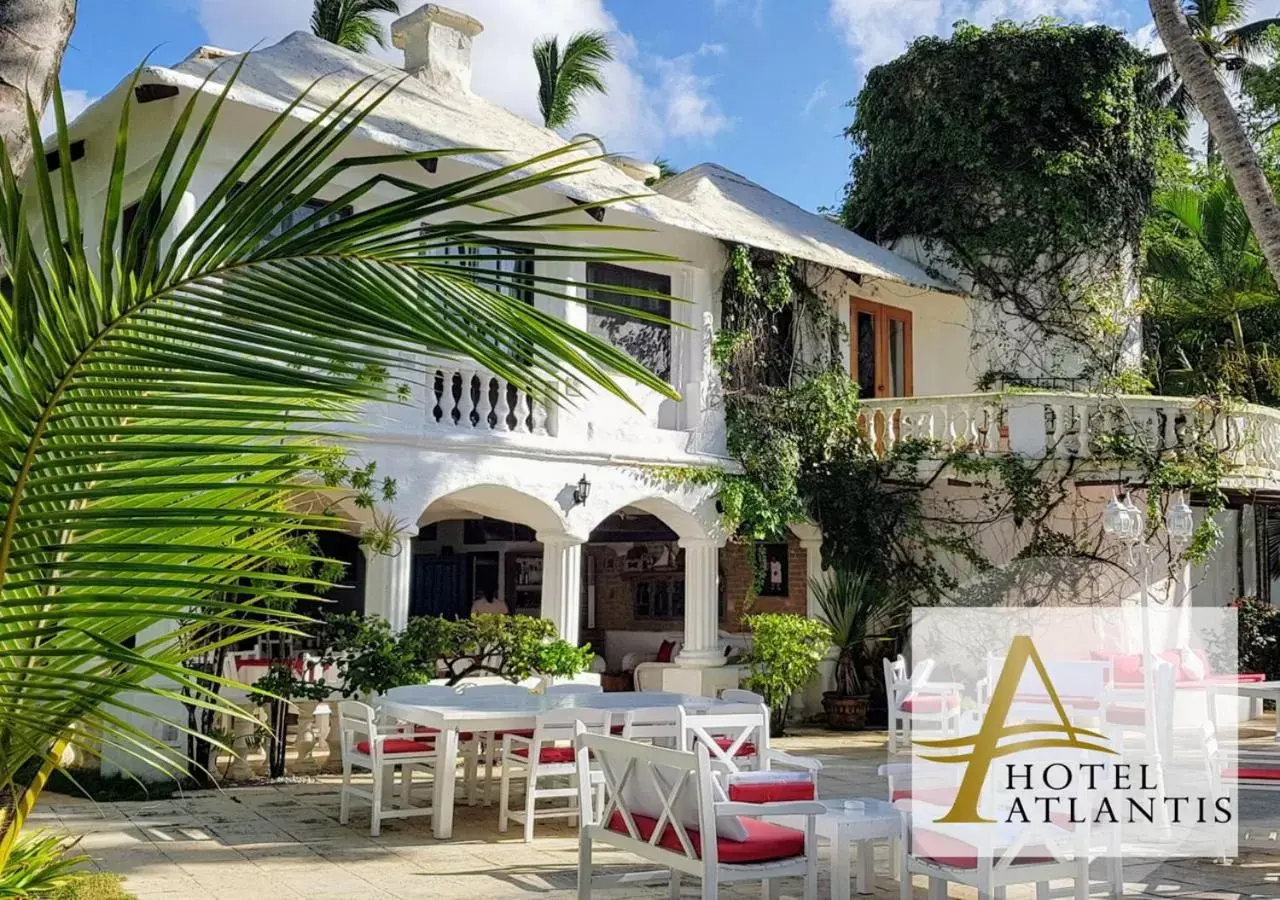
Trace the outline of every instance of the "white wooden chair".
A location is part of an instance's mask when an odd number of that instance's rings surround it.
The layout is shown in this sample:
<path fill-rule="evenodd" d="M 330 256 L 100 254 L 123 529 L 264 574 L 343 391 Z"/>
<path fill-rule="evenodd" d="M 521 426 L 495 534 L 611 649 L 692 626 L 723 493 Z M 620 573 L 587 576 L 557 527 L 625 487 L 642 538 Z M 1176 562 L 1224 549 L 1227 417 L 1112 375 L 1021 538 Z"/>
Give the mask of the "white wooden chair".
<path fill-rule="evenodd" d="M 793 756 L 770 746 L 769 713 L 763 705 L 740 704 L 719 707 L 712 713 L 703 713 L 681 707 L 677 709 L 679 728 L 679 749 L 688 752 L 701 745 L 706 747 L 716 769 L 732 777 L 746 771 L 771 771 L 775 766 L 807 773 L 812 784 L 810 795 L 816 797 L 817 777 L 822 768 L 821 762 L 813 758 Z"/>
<path fill-rule="evenodd" d="M 642 742 L 674 748 L 679 745 L 680 733 L 679 715 L 674 707 L 651 707 L 628 710 L 623 714 L 621 725 L 615 724 L 611 729 L 612 734 L 621 736 L 625 740 Z"/>
<path fill-rule="evenodd" d="M 532 736 L 509 732 L 502 736 L 499 831 L 505 833 L 511 819 L 522 822 L 525 842 L 532 842 L 535 820 L 551 818 L 577 818 L 580 813 L 577 801 L 578 791 L 577 787 L 541 787 L 538 781 L 549 778 L 579 777 L 572 744 L 575 733 L 580 729 L 593 734 L 608 735 L 611 714 L 606 710 L 576 708 L 547 711 L 538 716 Z M 513 778 L 525 778 L 524 811 L 512 811 L 510 803 L 510 783 Z M 552 800 L 565 797 L 571 801 L 569 805 L 537 809 L 538 799 Z M 588 787 L 602 784 L 598 776 L 590 776 Z"/>
<path fill-rule="evenodd" d="M 617 885 L 668 881 L 671 898 L 679 897 L 682 874 L 701 879 L 703 900 L 718 900 L 720 885 L 760 881 L 766 898 L 774 896 L 778 878 L 802 877 L 805 900 L 817 900 L 818 844 L 814 819 L 826 809 L 812 800 L 757 804 L 730 801 L 716 777 L 709 746 L 700 742 L 692 752 L 675 750 L 581 732 L 576 739 L 579 803 L 584 815 L 580 830 L 578 900 L 590 900 L 595 888 L 610 889 Z M 593 875 L 592 854 L 596 843 L 615 847 L 658 865 L 659 870 L 600 876 Z M 592 813 L 589 780 L 597 770 L 604 782 L 604 800 Z M 795 828 L 756 819 L 752 816 L 801 818 L 804 827 Z"/>
<path fill-rule="evenodd" d="M 953 683 L 929 683 L 935 664 L 933 660 L 921 660 L 909 674 L 904 656 L 900 655 L 894 660 L 884 659 L 883 664 L 888 716 L 889 752 L 893 754 L 910 747 L 910 724 L 934 725 L 947 734 L 954 734 L 959 726 L 961 687 Z"/>
<path fill-rule="evenodd" d="M 492 806 L 492 787 L 494 780 L 494 766 L 501 748 L 502 732 L 485 732 L 474 734 L 466 733 L 471 739 L 464 744 L 464 781 L 467 787 L 469 807 L 477 804 L 477 794 L 484 806 Z M 471 698 L 480 700 L 512 698 L 519 699 L 528 697 L 530 689 L 522 684 L 505 682 L 461 686 L 463 699 Z M 479 767 L 482 757 L 484 766 L 483 788 L 479 788 Z M 518 730 L 517 734 L 530 734 Z M 461 744 L 463 735 L 459 734 Z"/>
<path fill-rule="evenodd" d="M 433 770 L 436 759 L 435 746 L 427 739 L 414 739 L 397 730 L 388 731 L 378 725 L 374 709 L 366 704 L 346 699 L 338 704 L 341 734 L 342 782 L 340 793 L 340 824 L 349 824 L 350 798 L 355 797 L 371 802 L 371 836 L 379 836 L 381 820 L 434 814 L 432 807 L 417 807 L 410 805 L 414 770 Z M 384 808 L 384 791 L 393 787 L 396 768 L 401 772 L 400 800 L 397 808 Z M 353 771 L 356 767 L 370 771 L 372 776 L 372 789 L 357 788 L 352 781 Z"/>

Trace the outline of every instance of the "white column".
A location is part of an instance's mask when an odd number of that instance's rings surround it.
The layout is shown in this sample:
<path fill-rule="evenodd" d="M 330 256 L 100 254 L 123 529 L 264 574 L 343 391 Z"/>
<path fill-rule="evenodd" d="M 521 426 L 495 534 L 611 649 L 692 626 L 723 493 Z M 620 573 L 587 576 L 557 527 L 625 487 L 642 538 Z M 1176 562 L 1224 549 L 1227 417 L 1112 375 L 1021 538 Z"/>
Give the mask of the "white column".
<path fill-rule="evenodd" d="M 813 538 L 800 538 L 799 543 L 806 554 L 806 615 L 810 618 L 821 618 L 821 611 L 819 607 L 815 587 L 824 585 L 830 580 L 830 573 L 822 569 L 821 550 L 822 540 L 820 535 Z"/>
<path fill-rule="evenodd" d="M 725 659 L 719 636 L 718 595 L 719 563 L 718 556 L 723 541 L 702 538 L 680 540 L 679 544 L 685 551 L 685 632 L 683 646 L 676 660 L 679 666 L 686 668 L 710 668 L 724 666 Z"/>
<path fill-rule="evenodd" d="M 367 560 L 365 585 L 365 615 L 379 615 L 389 623 L 393 631 L 399 632 L 405 628 L 409 614 L 412 561 L 412 540 L 416 533 L 405 531 L 394 535 L 384 554 L 363 543 L 362 548 Z"/>
<path fill-rule="evenodd" d="M 806 616 L 815 619 L 823 619 L 815 586 L 821 587 L 830 583 L 831 572 L 822 568 L 821 548 L 822 542 L 820 530 L 813 526 L 804 526 L 803 533 L 810 536 L 800 537 L 799 544 L 806 552 Z M 825 659 L 820 663 L 818 676 L 814 682 L 799 691 L 792 701 L 793 707 L 805 717 L 817 715 L 822 711 L 822 693 L 834 688 L 834 670 L 839 651 L 834 646 L 829 649 Z"/>
<path fill-rule="evenodd" d="M 559 637 L 577 645 L 579 638 L 580 601 L 582 556 L 582 540 L 563 534 L 538 534 L 537 538 L 543 545 L 543 566 L 541 592 L 541 616 L 553 622 Z"/>

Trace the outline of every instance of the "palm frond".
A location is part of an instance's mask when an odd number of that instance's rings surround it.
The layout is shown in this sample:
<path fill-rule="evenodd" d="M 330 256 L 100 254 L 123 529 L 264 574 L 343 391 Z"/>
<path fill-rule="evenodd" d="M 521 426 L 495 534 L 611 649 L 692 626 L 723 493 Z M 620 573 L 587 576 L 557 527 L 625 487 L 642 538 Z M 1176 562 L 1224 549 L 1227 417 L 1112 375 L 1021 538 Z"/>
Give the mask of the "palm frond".
<path fill-rule="evenodd" d="M 324 588 L 318 579 L 276 575 L 312 561 L 293 535 L 340 526 L 334 518 L 299 508 L 299 492 L 331 493 L 350 469 L 333 426 L 356 419 L 364 402 L 394 399 L 400 386 L 422 381 L 421 354 L 469 358 L 532 394 L 553 399 L 598 389 L 624 398 L 619 376 L 674 398 L 676 392 L 621 351 L 514 297 L 520 291 L 565 297 L 568 287 L 555 279 L 453 265 L 442 253 L 471 245 L 508 246 L 512 233 L 535 248 L 535 231 L 625 234 L 626 230 L 557 220 L 555 212 L 503 213 L 504 201 L 590 166 L 567 149 L 431 187 L 387 175 L 397 165 L 448 154 L 405 153 L 343 158 L 343 142 L 397 84 L 377 78 L 355 83 L 302 124 L 290 115 L 307 91 L 256 136 L 211 187 L 196 184 L 209 142 L 237 73 L 230 72 L 217 95 L 191 91 L 160 150 L 147 149 L 150 171 L 136 198 L 147 226 L 123 229 L 126 177 L 141 165 L 130 152 L 129 100 L 122 107 L 107 184 L 85 194 L 77 183 L 60 96 L 55 90 L 57 172 L 39 155 L 20 185 L 0 152 L 0 249 L 9 286 L 0 298 L 0 587 L 0 788 L 32 798 L 16 774 L 32 759 L 55 766 L 60 746 L 93 740 L 134 753 L 162 767 L 179 763 L 128 720 L 127 690 L 216 707 L 231 715 L 244 715 L 212 692 L 217 678 L 196 675 L 183 664 L 209 648 L 213 629 L 224 643 L 302 624 L 291 604 Z M 549 242 L 549 256 L 564 260 L 673 261 L 668 257 L 616 247 L 586 248 Z M 0 864 L 22 820 L 0 810 Z M 156 625 L 177 622 L 134 648 L 130 643 Z M 30 133 L 40 134 L 35 109 L 28 108 Z"/>
<path fill-rule="evenodd" d="M 368 52 L 371 41 L 381 47 L 386 47 L 386 39 L 383 27 L 376 17 L 377 13 L 397 14 L 399 10 L 398 0 L 314 0 L 311 22 L 311 31 L 317 36 L 350 50 L 363 53 Z"/>
<path fill-rule="evenodd" d="M 546 128 L 558 128 L 564 126 L 576 116 L 578 98 L 589 92 L 605 93 L 607 89 L 601 74 L 602 67 L 614 58 L 611 44 L 606 34 L 600 31 L 584 31 L 573 35 L 561 50 L 558 38 L 554 36 L 541 38 L 533 45 L 533 55 L 539 78 L 539 106 Z"/>

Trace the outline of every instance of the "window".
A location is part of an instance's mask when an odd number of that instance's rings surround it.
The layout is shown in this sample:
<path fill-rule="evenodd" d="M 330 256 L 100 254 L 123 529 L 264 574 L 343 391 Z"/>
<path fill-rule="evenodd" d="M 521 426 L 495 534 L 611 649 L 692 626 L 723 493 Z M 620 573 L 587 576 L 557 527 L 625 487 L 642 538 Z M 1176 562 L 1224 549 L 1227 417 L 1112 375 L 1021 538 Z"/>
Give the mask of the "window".
<path fill-rule="evenodd" d="M 121 250 L 122 256 L 135 227 L 141 229 L 139 236 L 141 253 L 134 261 L 133 272 L 140 276 L 146 247 L 152 239 L 161 210 L 159 196 L 150 205 L 144 214 L 141 210 L 141 200 L 129 205 L 123 210 L 121 220 Z"/>
<path fill-rule="evenodd" d="M 291 211 L 284 219 L 277 223 L 265 237 L 264 242 L 272 239 L 284 233 L 299 223 L 313 218 L 317 212 L 328 205 L 328 201 L 315 199 L 306 201 L 299 207 Z M 336 212 L 317 219 L 312 223 L 312 227 L 316 227 L 350 217 L 353 213 L 353 207 L 348 205 L 341 208 Z M 238 184 L 230 193 L 231 198 L 241 189 L 242 185 Z"/>
<path fill-rule="evenodd" d="M 858 382 L 860 395 L 864 398 L 911 396 L 912 392 L 912 316 L 910 311 L 867 301 L 855 299 L 851 303 L 851 375 Z"/>
<path fill-rule="evenodd" d="M 670 324 L 645 321 L 622 312 L 588 306 L 588 331 L 618 348 L 663 380 L 669 381 L 671 376 L 672 345 Z M 628 293 L 628 289 L 671 295 L 671 279 L 667 276 L 601 263 L 588 263 L 586 276 L 590 286 L 587 295 L 590 300 L 670 318 L 671 301 Z M 600 285 L 616 286 L 619 290 L 600 289 Z"/>
<path fill-rule="evenodd" d="M 490 272 L 532 276 L 534 272 L 534 258 L 532 253 L 526 250 L 503 246 L 461 245 L 446 248 L 446 256 L 460 257 L 460 265 Z M 534 300 L 532 281 L 523 279 L 504 279 L 499 282 L 482 282 L 481 286 L 513 298 L 532 304 Z M 479 258 L 501 256 L 502 258 Z"/>
<path fill-rule="evenodd" d="M 645 578 L 636 580 L 633 585 L 633 618 L 638 619 L 678 620 L 683 618 L 685 602 L 683 576 L 673 576 Z"/>

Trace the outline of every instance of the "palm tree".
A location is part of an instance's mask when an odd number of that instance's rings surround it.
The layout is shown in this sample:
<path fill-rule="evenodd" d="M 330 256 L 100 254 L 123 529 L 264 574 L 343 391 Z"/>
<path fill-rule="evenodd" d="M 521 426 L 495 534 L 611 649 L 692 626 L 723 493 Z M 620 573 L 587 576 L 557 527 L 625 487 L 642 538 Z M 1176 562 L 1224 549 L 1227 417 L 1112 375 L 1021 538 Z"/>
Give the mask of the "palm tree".
<path fill-rule="evenodd" d="M 144 163 L 130 147 L 129 102 L 122 105 L 109 174 L 89 192 L 79 190 L 60 95 L 54 92 L 58 170 L 37 153 L 22 184 L 0 153 L 0 482 L 0 867 L 66 746 L 114 746 L 176 772 L 183 764 L 127 720 L 131 691 L 210 705 L 243 716 L 182 663 L 210 649 L 200 637 L 212 624 L 227 642 L 280 627 L 277 608 L 327 585 L 291 574 L 311 562 L 294 539 L 298 532 L 335 527 L 331 517 L 298 505 L 297 496 L 353 479 L 333 424 L 353 418 L 366 401 L 392 399 L 425 376 L 408 362 L 422 355 L 465 356 L 545 400 L 591 388 L 623 397 L 613 372 L 672 397 L 673 391 L 622 352 L 514 297 L 529 291 L 560 295 L 562 285 L 514 266 L 480 270 L 455 265 L 456 248 L 480 244 L 529 253 L 542 214 L 498 214 L 510 196 L 583 170 L 562 150 L 428 189 L 388 174 L 442 154 L 430 151 L 341 158 L 342 143 L 399 82 L 366 79 L 301 124 L 291 113 L 312 101 L 307 90 L 262 131 L 191 210 L 186 201 L 238 67 L 210 104 L 204 91 L 192 91 L 161 150 L 146 163 L 149 173 L 132 217 L 123 209 L 127 178 Z M 669 260 L 628 250 L 590 250 L 554 242 L 538 245 L 564 259 Z M 489 210 L 494 217 L 480 224 L 458 220 L 457 210 Z M 550 225 L 555 232 L 601 228 L 587 222 Z M 39 140 L 39 118 L 28 103 L 28 132 Z M 333 198 L 309 213 L 321 192 Z M 33 762 L 38 774 L 18 780 Z"/>
<path fill-rule="evenodd" d="M 605 33 L 600 31 L 584 31 L 574 35 L 569 39 L 562 52 L 557 37 L 550 36 L 539 39 L 533 46 L 533 56 L 539 79 L 538 102 L 545 127 L 555 129 L 567 125 L 576 115 L 578 97 L 590 91 L 606 93 L 606 87 L 601 76 L 601 67 L 614 59 L 612 47 Z"/>
<path fill-rule="evenodd" d="M 1205 118 L 1266 260 L 1273 278 L 1280 286 L 1280 213 L 1269 183 L 1243 125 L 1218 77 L 1211 58 L 1198 41 L 1179 0 L 1148 0 L 1157 30 L 1165 46 L 1174 71 L 1198 110 Z"/>
<path fill-rule="evenodd" d="M 1185 19 L 1195 41 L 1209 58 L 1215 71 L 1236 91 L 1240 90 L 1244 72 L 1252 62 L 1269 49 L 1264 36 L 1273 25 L 1280 24 L 1280 17 L 1247 22 L 1245 17 L 1251 0 L 1191 0 L 1185 7 Z M 1196 108 L 1186 85 L 1166 53 L 1152 55 L 1151 61 L 1157 80 L 1156 91 L 1162 102 L 1184 123 Z M 1213 136 L 1211 131 L 1206 152 L 1211 159 L 1214 155 Z"/>
<path fill-rule="evenodd" d="M 645 180 L 646 186 L 653 186 L 667 179 L 680 174 L 680 170 L 674 167 L 668 159 L 662 156 L 657 156 L 653 161 L 653 165 L 657 167 L 658 171 L 658 175 Z"/>
<path fill-rule="evenodd" d="M 311 30 L 315 35 L 354 52 L 365 53 L 369 51 L 371 41 L 382 47 L 387 46 L 381 25 L 375 17 L 376 13 L 399 13 L 398 0 L 314 0 L 311 22 Z"/>
<path fill-rule="evenodd" d="M 1249 347 L 1241 314 L 1280 302 L 1280 296 L 1256 241 L 1241 202 L 1228 181 L 1222 180 L 1206 189 L 1180 188 L 1163 192 L 1155 198 L 1157 221 L 1147 247 L 1145 273 L 1159 285 L 1156 321 L 1168 322 L 1180 331 L 1182 324 L 1193 323 L 1193 332 L 1203 332 L 1202 324 L 1225 325 L 1231 334 L 1229 345 L 1219 355 L 1230 363 L 1225 369 L 1234 370 L 1233 385 L 1255 399 Z M 1215 378 L 1215 372 L 1207 371 L 1200 354 L 1196 354 L 1198 365 L 1189 366 L 1201 377 Z"/>
<path fill-rule="evenodd" d="M 26 170 L 33 146 L 28 137 L 23 90 L 33 92 L 36 108 L 42 113 L 76 19 L 76 0 L 7 0 L 0 4 L 0 82 L 20 89 L 0 91 L 0 138 L 8 148 L 10 165 L 19 176 Z"/>

